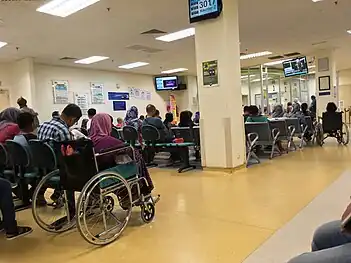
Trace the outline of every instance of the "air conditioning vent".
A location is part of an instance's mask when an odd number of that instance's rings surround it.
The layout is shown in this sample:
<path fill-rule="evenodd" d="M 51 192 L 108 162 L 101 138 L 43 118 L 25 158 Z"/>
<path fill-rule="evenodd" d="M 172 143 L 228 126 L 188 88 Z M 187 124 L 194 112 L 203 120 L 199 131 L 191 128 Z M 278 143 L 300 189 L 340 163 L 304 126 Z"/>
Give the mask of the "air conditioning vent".
<path fill-rule="evenodd" d="M 141 51 L 147 53 L 152 54 L 164 51 L 161 49 L 154 48 L 141 45 L 131 45 L 133 46 L 129 46 L 125 48 L 136 51 Z"/>
<path fill-rule="evenodd" d="M 161 30 L 156 29 L 152 29 L 141 33 L 143 35 L 148 35 L 148 34 L 152 35 L 159 34 L 163 34 L 168 33 Z"/>
<path fill-rule="evenodd" d="M 297 52 L 294 52 L 290 53 L 284 54 L 284 56 L 289 57 L 291 57 L 301 55 L 301 53 Z"/>
<path fill-rule="evenodd" d="M 273 60 L 285 58 L 283 56 L 279 55 L 276 56 L 268 57 L 268 59 Z"/>
<path fill-rule="evenodd" d="M 66 61 L 79 60 L 77 58 L 71 57 L 63 57 L 58 60 L 62 61 Z"/>

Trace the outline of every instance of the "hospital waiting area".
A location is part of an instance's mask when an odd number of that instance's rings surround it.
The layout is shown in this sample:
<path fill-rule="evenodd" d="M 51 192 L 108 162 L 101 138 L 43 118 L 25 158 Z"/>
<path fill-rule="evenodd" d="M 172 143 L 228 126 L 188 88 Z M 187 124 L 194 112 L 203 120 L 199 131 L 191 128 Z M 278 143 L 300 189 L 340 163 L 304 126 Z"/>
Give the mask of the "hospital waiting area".
<path fill-rule="evenodd" d="M 351 110 L 351 2 L 347 0 L 163 0 L 144 1 L 100 0 L 0 0 L 0 263 L 91 263 L 95 262 L 214 263 L 351 263 L 351 150 L 350 146 Z"/>

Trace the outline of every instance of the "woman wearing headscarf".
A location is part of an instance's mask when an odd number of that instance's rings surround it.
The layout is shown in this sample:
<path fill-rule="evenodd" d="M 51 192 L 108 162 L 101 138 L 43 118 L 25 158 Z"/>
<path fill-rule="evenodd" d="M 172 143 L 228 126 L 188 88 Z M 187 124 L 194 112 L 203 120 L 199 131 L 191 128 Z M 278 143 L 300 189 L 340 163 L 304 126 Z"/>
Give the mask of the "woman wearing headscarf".
<path fill-rule="evenodd" d="M 292 116 L 290 117 L 294 118 L 298 118 L 300 122 L 300 124 L 307 125 L 305 117 L 301 110 L 300 104 L 297 103 L 293 105 Z"/>
<path fill-rule="evenodd" d="M 139 143 L 142 144 L 141 127 L 142 129 L 142 120 L 138 118 L 138 109 L 136 106 L 132 106 L 127 112 L 125 117 L 124 122 L 125 125 L 134 127 L 137 130 L 139 138 Z"/>
<path fill-rule="evenodd" d="M 284 113 L 283 106 L 279 104 L 280 105 L 276 105 L 273 111 L 272 117 L 275 118 L 280 118 L 284 116 Z"/>
<path fill-rule="evenodd" d="M 165 127 L 169 130 L 171 129 L 173 120 L 174 120 L 173 115 L 173 114 L 169 112 L 165 114 L 165 119 L 163 123 L 164 123 Z"/>
<path fill-rule="evenodd" d="M 111 119 L 109 115 L 104 113 L 97 113 L 92 119 L 91 126 L 89 132 L 89 136 L 93 143 L 94 149 L 96 153 L 100 153 L 110 149 L 116 149 L 124 147 L 124 143 L 122 141 L 115 138 L 110 135 L 112 127 Z M 153 188 L 153 184 L 142 156 L 139 151 L 135 151 L 135 155 L 136 161 L 140 170 L 141 176 L 145 177 L 147 184 L 142 186 L 143 194 L 149 194 Z M 112 154 L 110 155 L 104 155 L 98 159 L 99 167 L 101 170 L 106 169 L 112 167 L 116 165 L 115 159 L 116 155 Z M 124 153 L 133 158 L 133 153 L 128 150 Z"/>
<path fill-rule="evenodd" d="M 16 135 L 20 133 L 20 130 L 17 124 L 17 119 L 19 115 L 21 112 L 19 109 L 11 107 L 4 110 L 0 113 L 0 143 L 4 143 L 7 140 L 9 140 L 13 139 Z"/>

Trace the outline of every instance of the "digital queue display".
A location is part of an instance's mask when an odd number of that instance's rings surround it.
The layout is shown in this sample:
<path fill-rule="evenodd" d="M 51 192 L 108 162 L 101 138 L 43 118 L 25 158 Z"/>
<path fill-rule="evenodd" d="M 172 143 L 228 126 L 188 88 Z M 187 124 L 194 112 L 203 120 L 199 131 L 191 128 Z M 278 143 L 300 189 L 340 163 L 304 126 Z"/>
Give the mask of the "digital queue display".
<path fill-rule="evenodd" d="M 222 10 L 222 0 L 188 0 L 189 4 L 189 17 L 190 23 L 193 23 L 209 19 L 212 19 L 217 17 L 221 14 Z"/>

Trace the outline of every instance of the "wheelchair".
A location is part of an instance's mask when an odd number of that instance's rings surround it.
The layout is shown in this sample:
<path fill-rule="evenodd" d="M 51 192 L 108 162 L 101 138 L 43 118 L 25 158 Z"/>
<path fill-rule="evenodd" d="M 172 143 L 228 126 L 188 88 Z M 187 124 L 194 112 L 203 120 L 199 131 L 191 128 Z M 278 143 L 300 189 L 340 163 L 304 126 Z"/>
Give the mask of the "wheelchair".
<path fill-rule="evenodd" d="M 349 129 L 347 125 L 347 124 L 342 121 L 342 112 L 338 112 L 332 113 L 324 112 L 322 118 L 318 118 L 321 119 L 322 123 L 318 122 L 315 125 L 315 138 L 317 143 L 321 146 L 323 146 L 325 139 L 329 138 L 330 137 L 336 138 L 337 142 L 340 144 L 347 145 L 349 142 Z"/>
<path fill-rule="evenodd" d="M 150 193 L 145 196 L 142 192 L 142 188 L 148 185 L 145 178 L 140 176 L 139 168 L 136 161 L 134 149 L 129 146 L 117 149 L 112 149 L 99 154 L 95 154 L 91 140 L 80 140 L 55 143 L 55 151 L 60 169 L 51 172 L 42 178 L 34 192 L 32 200 L 32 213 L 37 224 L 46 231 L 54 233 L 66 232 L 76 226 L 82 237 L 91 244 L 98 245 L 106 245 L 116 240 L 121 235 L 128 224 L 134 206 L 139 206 L 141 210 L 141 218 L 146 223 L 150 223 L 155 215 L 155 205 L 159 198 L 153 199 Z M 125 155 L 127 153 L 133 156 L 126 161 L 113 167 L 99 171 L 98 160 L 102 158 Z"/>

